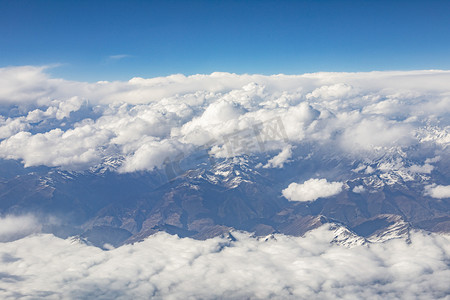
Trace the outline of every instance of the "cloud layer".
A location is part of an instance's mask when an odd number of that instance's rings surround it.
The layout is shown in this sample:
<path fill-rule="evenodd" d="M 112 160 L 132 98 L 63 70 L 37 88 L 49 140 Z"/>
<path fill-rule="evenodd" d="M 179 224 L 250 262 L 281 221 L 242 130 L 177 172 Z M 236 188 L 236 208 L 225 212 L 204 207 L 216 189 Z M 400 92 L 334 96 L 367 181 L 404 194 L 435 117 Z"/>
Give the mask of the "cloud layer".
<path fill-rule="evenodd" d="M 321 73 L 298 75 L 240 75 L 225 73 L 185 76 L 180 74 L 152 79 L 134 78 L 128 81 L 85 83 L 52 78 L 45 73 L 46 67 L 23 66 L 0 69 L 0 158 L 20 160 L 25 166 L 43 165 L 72 170 L 85 170 L 111 157 L 121 158 L 122 164 L 118 172 L 131 172 L 161 168 L 166 160 L 189 156 L 200 148 L 218 157 L 227 157 L 244 154 L 267 153 L 271 155 L 260 166 L 266 168 L 279 168 L 298 158 L 295 151 L 306 149 L 325 149 L 337 156 L 363 160 L 375 153 L 380 156 L 394 148 L 419 149 L 418 145 L 445 150 L 450 142 L 449 124 L 450 102 L 450 71 L 371 72 L 367 73 Z M 420 165 L 404 166 L 404 170 L 426 174 L 432 173 L 434 163 L 425 163 L 431 156 L 424 158 Z M 366 166 L 365 173 L 369 173 L 371 166 Z"/>
<path fill-rule="evenodd" d="M 246 233 L 233 232 L 237 242 L 218 237 L 204 241 L 176 237 L 163 233 L 152 236 L 142 242 L 106 251 L 71 240 L 63 240 L 50 235 L 32 235 L 22 239 L 0 244 L 0 297 L 5 300 L 25 297 L 78 299 L 83 298 L 110 299 L 151 298 L 162 299 L 244 299 L 266 299 L 270 297 L 288 299 L 333 299 L 337 297 L 347 299 L 361 298 L 382 299 L 435 299 L 447 297 L 450 291 L 449 283 L 450 237 L 414 232 L 411 236 L 411 243 L 399 239 L 377 244 L 355 246 L 350 248 L 331 243 L 336 234 L 326 224 L 301 238 L 277 235 L 267 239 L 257 239 Z"/>

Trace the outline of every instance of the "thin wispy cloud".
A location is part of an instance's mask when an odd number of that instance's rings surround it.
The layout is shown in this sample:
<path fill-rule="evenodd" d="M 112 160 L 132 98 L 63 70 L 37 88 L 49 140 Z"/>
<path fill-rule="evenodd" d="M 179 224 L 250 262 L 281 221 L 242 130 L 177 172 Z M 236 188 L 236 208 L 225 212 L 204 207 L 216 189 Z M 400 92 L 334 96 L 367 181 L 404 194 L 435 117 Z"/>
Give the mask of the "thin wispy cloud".
<path fill-rule="evenodd" d="M 112 55 L 108 56 L 108 59 L 111 60 L 116 61 L 131 57 L 131 55 L 127 54 L 115 54 L 117 55 Z"/>

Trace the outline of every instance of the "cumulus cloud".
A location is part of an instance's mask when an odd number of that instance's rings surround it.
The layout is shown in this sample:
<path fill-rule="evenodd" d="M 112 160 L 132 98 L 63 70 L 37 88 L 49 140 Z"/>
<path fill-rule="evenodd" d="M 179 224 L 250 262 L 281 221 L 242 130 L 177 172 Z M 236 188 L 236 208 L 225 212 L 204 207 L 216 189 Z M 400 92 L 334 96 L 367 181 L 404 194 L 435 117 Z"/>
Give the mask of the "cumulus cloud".
<path fill-rule="evenodd" d="M 30 298 L 99 298 L 118 299 L 141 298 L 172 299 L 264 299 L 273 298 L 288 299 L 311 298 L 315 299 L 356 298 L 434 299 L 446 297 L 450 292 L 448 281 L 450 274 L 447 263 L 450 258 L 450 237 L 413 232 L 409 243 L 402 239 L 396 239 L 381 243 L 355 246 L 350 248 L 331 243 L 336 234 L 325 225 L 301 237 L 276 235 L 268 239 L 257 239 L 246 233 L 234 232 L 235 241 L 218 237 L 204 241 L 200 241 L 187 238 L 182 239 L 162 233 L 149 237 L 145 241 L 106 251 L 69 240 L 63 240 L 50 235 L 36 235 L 0 245 L 0 295 L 1 299 Z"/>
<path fill-rule="evenodd" d="M 131 155 L 126 158 L 124 164 L 121 166 L 120 171 L 125 172 L 130 172 L 142 170 L 151 170 L 156 167 L 157 168 L 161 168 L 165 162 L 171 158 L 177 158 L 177 156 L 183 156 L 183 153 L 187 152 L 186 146 L 175 141 L 174 142 L 166 140 L 161 142 L 157 141 L 148 141 L 144 143 Z"/>
<path fill-rule="evenodd" d="M 85 101 L 76 96 L 68 99 L 64 101 L 60 101 L 54 100 L 48 104 L 49 105 L 45 111 L 38 109 L 33 110 L 29 112 L 26 117 L 26 120 L 32 123 L 35 123 L 47 118 L 53 118 L 59 120 L 69 117 L 70 113 L 74 112 L 79 110 Z"/>
<path fill-rule="evenodd" d="M 291 183 L 287 188 L 282 191 L 283 196 L 291 201 L 313 201 L 319 198 L 324 198 L 328 197 L 333 196 L 341 192 L 343 187 L 343 183 L 339 182 L 329 182 L 325 179 L 310 179 L 301 184 L 297 183 Z"/>
<path fill-rule="evenodd" d="M 2 116 L 0 116 L 0 139 L 8 138 L 9 137 L 19 132 L 24 131 L 30 128 L 30 126 L 26 121 L 24 117 L 20 118 L 5 118 Z"/>
<path fill-rule="evenodd" d="M 289 145 L 285 147 L 284 147 L 282 151 L 278 154 L 269 160 L 267 164 L 262 167 L 266 168 L 282 168 L 286 162 L 290 161 L 289 160 L 292 156 L 292 147 L 293 146 Z"/>
<path fill-rule="evenodd" d="M 40 165 L 53 166 L 57 166 L 70 169 L 84 169 L 93 164 L 98 163 L 101 159 L 100 154 L 96 149 L 105 143 L 108 139 L 110 135 L 108 131 L 97 132 L 92 126 L 84 125 L 66 131 L 56 128 L 44 133 L 33 134 L 23 131 L 18 133 L 6 140 L 0 143 L 0 156 L 9 159 L 14 159 L 21 160 L 25 167 Z"/>
<path fill-rule="evenodd" d="M 332 85 L 328 86 L 326 85 L 319 87 L 321 88 L 317 88 L 310 93 L 305 96 L 308 98 L 318 98 L 326 100 L 343 98 L 348 96 L 354 94 L 353 91 L 352 87 L 344 83 L 340 83 Z"/>
<path fill-rule="evenodd" d="M 379 156 L 393 147 L 410 147 L 424 143 L 445 149 L 450 142 L 449 125 L 444 122 L 448 113 L 450 71 L 379 72 L 359 73 L 321 73 L 298 75 L 277 75 L 271 76 L 222 73 L 186 76 L 179 74 L 149 79 L 133 78 L 128 81 L 85 83 L 49 77 L 45 72 L 46 67 L 25 66 L 0 68 L 0 158 L 21 160 L 26 166 L 44 165 L 78 170 L 91 167 L 110 155 L 124 158 L 120 172 L 130 172 L 161 167 L 163 161 L 181 155 L 187 156 L 200 147 L 208 147 L 211 155 L 225 157 L 271 151 L 278 154 L 267 162 L 266 167 L 280 167 L 291 158 L 294 149 L 301 149 L 305 147 L 330 149 L 338 156 L 368 157 L 375 150 Z M 434 166 L 427 164 L 411 166 L 411 172 L 428 174 Z"/>
<path fill-rule="evenodd" d="M 427 163 L 421 166 L 419 165 L 413 165 L 409 167 L 409 170 L 413 172 L 420 173 L 425 173 L 429 174 L 434 168 L 434 166 L 430 164 Z"/>
<path fill-rule="evenodd" d="M 355 193 L 364 193 L 366 190 L 363 185 L 359 185 L 357 186 L 356 186 L 351 190 Z"/>
<path fill-rule="evenodd" d="M 450 185 L 444 186 L 446 185 L 440 185 L 433 184 L 425 186 L 425 195 L 435 198 L 439 199 L 450 198 Z"/>

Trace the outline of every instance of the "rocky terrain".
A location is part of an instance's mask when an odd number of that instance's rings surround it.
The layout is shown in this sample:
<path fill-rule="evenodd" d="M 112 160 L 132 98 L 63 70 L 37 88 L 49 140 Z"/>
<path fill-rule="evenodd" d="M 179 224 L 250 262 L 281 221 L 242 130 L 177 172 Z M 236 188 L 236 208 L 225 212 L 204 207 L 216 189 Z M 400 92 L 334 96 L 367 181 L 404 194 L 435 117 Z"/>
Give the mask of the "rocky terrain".
<path fill-rule="evenodd" d="M 159 231 L 197 239 L 206 239 L 236 230 L 248 231 L 262 237 L 276 233 L 299 236 L 324 224 L 331 224 L 337 231 L 336 240 L 345 244 L 373 242 L 407 236 L 410 229 L 415 228 L 435 232 L 450 232 L 450 199 L 436 199 L 424 194 L 424 188 L 433 176 L 433 182 L 448 183 L 448 160 L 442 158 L 433 162 L 433 171 L 425 173 L 419 168 L 410 168 L 421 163 L 410 160 L 405 152 L 393 149 L 390 154 L 370 160 L 354 161 L 317 153 L 305 159 L 300 153 L 282 169 L 261 168 L 261 157 L 245 156 L 217 160 L 212 164 L 207 158 L 182 162 L 195 167 L 188 169 L 184 167 L 175 177 L 164 168 L 150 172 L 140 172 L 120 174 L 115 171 L 121 163 L 121 159 L 111 157 L 87 171 L 64 171 L 57 168 L 40 167 L 26 168 L 14 161 L 3 160 L 0 175 L 0 208 L 2 214 L 35 214 L 43 221 L 43 230 L 61 237 L 77 236 L 85 241 L 101 247 L 106 244 L 116 246 L 139 241 Z M 341 192 L 330 197 L 321 197 L 314 201 L 288 201 L 281 193 L 292 181 L 302 181 L 314 176 L 343 181 L 343 188 Z M 347 242 L 349 235 L 355 241 Z"/>

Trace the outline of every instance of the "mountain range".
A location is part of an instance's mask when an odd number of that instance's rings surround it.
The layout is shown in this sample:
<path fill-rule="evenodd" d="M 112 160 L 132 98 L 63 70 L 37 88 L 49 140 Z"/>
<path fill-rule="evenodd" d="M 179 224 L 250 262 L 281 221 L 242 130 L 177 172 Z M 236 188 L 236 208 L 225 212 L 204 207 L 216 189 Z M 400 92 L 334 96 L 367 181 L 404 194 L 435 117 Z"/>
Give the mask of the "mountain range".
<path fill-rule="evenodd" d="M 137 242 L 160 231 L 197 239 L 206 239 L 221 235 L 230 235 L 235 229 L 250 232 L 262 237 L 278 233 L 300 237 L 310 230 L 328 223 L 337 232 L 336 241 L 346 244 L 376 242 L 398 237 L 406 237 L 412 228 L 434 232 L 450 232 L 450 202 L 448 198 L 436 199 L 426 194 L 424 189 L 430 181 L 448 184 L 449 164 L 445 150 L 433 163 L 432 171 L 420 166 L 424 159 L 409 158 L 407 149 L 393 148 L 379 156 L 357 160 L 308 148 L 295 150 L 291 160 L 281 168 L 268 168 L 263 166 L 268 154 L 239 156 L 214 160 L 196 155 L 185 158 L 175 169 L 169 163 L 160 169 L 129 173 L 116 172 L 124 160 L 120 157 L 106 157 L 101 164 L 84 171 L 66 171 L 59 168 L 43 167 L 26 168 L 15 160 L 2 160 L 0 164 L 0 210 L 2 214 L 32 214 L 38 217 L 43 225 L 41 230 L 65 238 L 72 237 L 103 248 Z M 328 197 L 319 197 L 313 201 L 289 201 L 281 192 L 292 182 L 301 182 L 313 177 L 341 181 L 343 185 L 341 192 Z"/>

